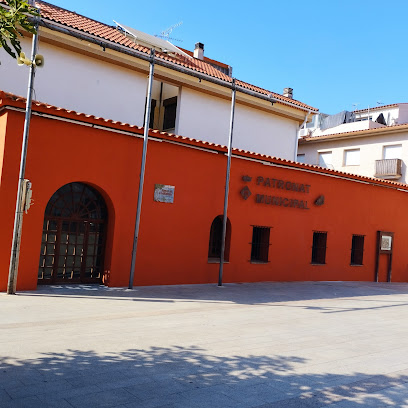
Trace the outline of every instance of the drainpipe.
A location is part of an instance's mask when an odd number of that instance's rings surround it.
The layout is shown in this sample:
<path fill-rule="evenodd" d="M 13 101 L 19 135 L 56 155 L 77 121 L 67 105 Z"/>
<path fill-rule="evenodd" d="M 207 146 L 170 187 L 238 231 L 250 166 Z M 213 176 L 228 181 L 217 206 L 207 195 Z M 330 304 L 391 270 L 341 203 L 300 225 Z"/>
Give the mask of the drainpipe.
<path fill-rule="evenodd" d="M 227 223 L 228 196 L 229 192 L 230 172 L 231 163 L 233 131 L 235 110 L 236 91 L 235 82 L 235 77 L 232 80 L 232 90 L 231 109 L 230 124 L 228 146 L 228 155 L 226 175 L 224 200 L 223 223 L 221 249 L 220 262 L 219 269 L 219 273 L 218 286 L 222 286 L 223 271 L 225 250 L 226 231 Z"/>
<path fill-rule="evenodd" d="M 15 214 L 12 244 L 7 290 L 7 294 L 15 294 L 16 290 L 18 269 L 20 249 L 23 218 L 23 192 L 27 154 L 28 143 L 31 114 L 32 96 L 34 83 L 35 71 L 36 67 L 34 63 L 35 56 L 37 52 L 39 21 L 36 17 L 35 28 L 36 32 L 33 36 L 32 40 L 31 61 L 28 84 L 26 104 L 25 119 L 24 125 L 22 146 L 21 150 L 19 176 Z"/>
<path fill-rule="evenodd" d="M 295 149 L 294 156 L 294 161 L 297 162 L 298 147 L 298 143 L 300 135 L 300 130 L 302 129 L 306 122 L 308 118 L 308 117 L 312 111 L 310 109 L 306 114 L 303 122 L 299 127 L 297 132 L 296 133 Z"/>
<path fill-rule="evenodd" d="M 154 64 L 155 62 L 154 57 L 155 51 L 151 48 L 150 59 L 150 68 L 149 77 L 147 98 L 144 125 L 144 137 L 141 166 L 139 184 L 137 207 L 132 254 L 129 282 L 128 288 L 132 290 L 133 286 L 137 249 L 137 245 L 138 241 L 140 224 L 141 210 L 143 191 L 146 160 L 149 128 L 151 108 L 152 89 L 154 73 Z"/>

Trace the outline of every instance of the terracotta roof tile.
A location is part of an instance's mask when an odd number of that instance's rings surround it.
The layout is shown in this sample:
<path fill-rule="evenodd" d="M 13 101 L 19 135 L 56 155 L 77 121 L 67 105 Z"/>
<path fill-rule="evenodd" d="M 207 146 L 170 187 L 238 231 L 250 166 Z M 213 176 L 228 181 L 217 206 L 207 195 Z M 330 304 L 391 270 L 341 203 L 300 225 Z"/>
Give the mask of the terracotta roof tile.
<path fill-rule="evenodd" d="M 400 104 L 396 103 L 395 103 L 393 104 L 383 105 L 371 107 L 369 110 L 371 111 L 376 110 L 386 109 L 389 108 L 396 107 Z M 368 108 L 364 108 L 366 109 L 355 110 L 352 112 L 356 113 L 367 112 L 368 110 Z"/>
<path fill-rule="evenodd" d="M 397 125 L 394 125 L 368 129 L 364 129 L 346 132 L 338 133 L 334 133 L 322 135 L 314 136 L 304 136 L 300 139 L 300 143 L 301 142 L 307 143 L 305 142 L 319 141 L 330 140 L 335 139 L 339 137 L 356 136 L 373 136 L 379 133 L 383 133 L 390 132 L 408 130 L 408 124 L 401 124 Z"/>
<path fill-rule="evenodd" d="M 34 3 L 40 8 L 43 21 L 51 21 L 92 35 L 111 42 L 148 54 L 150 51 L 147 47 L 141 46 L 136 44 L 119 31 L 114 26 L 110 26 L 79 14 L 62 8 L 43 1 L 37 1 Z M 216 78 L 228 82 L 232 82 L 232 78 L 218 70 L 208 63 L 193 57 L 188 58 L 181 55 L 175 57 L 162 53 L 157 53 L 156 56 L 162 59 Z M 279 101 L 286 102 L 294 105 L 303 110 L 310 110 L 315 111 L 319 110 L 301 102 L 250 84 L 242 81 L 236 81 L 237 85 L 260 93 L 265 95 L 269 95 Z M 4 3 L 4 0 L 0 0 L 0 3 Z"/>
<path fill-rule="evenodd" d="M 340 176 L 346 179 L 361 182 L 366 182 L 382 186 L 392 186 L 398 189 L 408 191 L 408 185 L 392 181 L 342 172 L 337 170 L 332 170 L 314 165 L 296 162 L 259 153 L 252 152 L 241 149 L 233 148 L 232 153 L 244 157 L 260 160 L 273 164 L 286 166 L 290 168 L 315 172 L 320 174 L 335 175 Z M 61 108 L 36 101 L 33 101 L 33 111 L 42 112 L 57 116 L 81 121 L 102 126 L 108 123 L 113 125 L 108 128 L 113 130 L 134 132 L 132 133 L 143 134 L 143 127 L 128 124 L 97 117 Z M 149 134 L 170 141 L 177 141 L 183 144 L 201 147 L 227 153 L 227 147 L 222 145 L 177 135 L 157 130 L 149 130 Z M 25 108 L 26 99 L 22 97 L 9 93 L 4 92 L 0 90 L 0 108 L 10 106 Z"/>

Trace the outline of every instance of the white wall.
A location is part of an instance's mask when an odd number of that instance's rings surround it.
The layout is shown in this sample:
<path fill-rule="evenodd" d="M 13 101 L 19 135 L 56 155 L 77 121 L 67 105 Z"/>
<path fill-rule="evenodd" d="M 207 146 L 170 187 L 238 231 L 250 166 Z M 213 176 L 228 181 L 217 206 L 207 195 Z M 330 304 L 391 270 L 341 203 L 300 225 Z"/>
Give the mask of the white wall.
<path fill-rule="evenodd" d="M 235 113 L 235 117 L 233 141 L 233 147 L 293 160 L 297 130 L 297 122 L 241 105 L 237 103 Z M 205 94 L 186 88 L 182 88 L 179 101 L 180 114 L 178 122 L 178 134 L 220 144 L 227 145 L 228 141 L 230 114 L 230 101 Z"/>
<path fill-rule="evenodd" d="M 408 123 L 408 103 L 402 103 L 395 107 L 391 107 L 379 109 L 371 110 L 368 113 L 368 110 L 356 113 L 356 121 L 354 122 L 343 124 L 322 131 L 318 126 L 319 116 L 324 115 L 320 113 L 314 116 L 313 122 L 306 125 L 300 132 L 300 136 L 318 136 L 332 134 L 336 134 L 346 132 L 382 127 L 386 126 L 375 122 L 381 113 L 382 113 L 388 126 L 400 124 Z M 361 118 L 367 118 L 369 115 L 372 119 L 371 121 L 363 120 L 358 120 Z"/>
<path fill-rule="evenodd" d="M 41 36 L 38 53 L 44 55 L 45 66 L 36 70 L 34 98 L 39 101 L 80 112 L 142 126 L 147 86 L 147 76 L 133 71 L 41 42 Z M 0 48 L 0 90 L 26 97 L 29 69 L 25 66 L 19 67 L 14 59 L 8 56 L 2 48 Z M 29 56 L 31 47 L 29 41 L 23 40 L 23 49 Z"/>
<path fill-rule="evenodd" d="M 402 158 L 403 162 L 402 171 L 402 177 L 396 181 L 406 183 L 408 182 L 407 177 L 406 166 L 408 163 L 408 132 L 402 134 L 381 136 L 347 139 L 317 143 L 303 144 L 299 145 L 299 154 L 305 154 L 305 163 L 312 164 L 318 164 L 319 152 L 323 152 L 332 151 L 332 165 L 335 170 L 372 177 L 375 175 L 375 160 L 379 160 L 383 159 L 383 147 L 389 145 L 398 144 L 402 144 Z M 360 148 L 360 165 L 356 166 L 344 166 L 344 150 Z"/>
<path fill-rule="evenodd" d="M 183 135 L 200 140 L 220 144 L 227 145 L 228 141 L 230 106 L 229 101 L 202 93 L 197 92 L 184 87 L 180 91 L 180 96 L 178 102 L 178 108 L 179 112 L 177 124 L 177 133 Z"/>
<path fill-rule="evenodd" d="M 242 105 L 238 105 L 235 113 L 234 138 L 234 146 L 259 153 L 264 153 L 269 155 L 291 160 L 294 160 L 295 148 L 297 140 L 298 123 L 294 121 L 275 116 L 262 111 L 247 107 Z"/>
<path fill-rule="evenodd" d="M 380 124 L 376 122 L 369 120 L 363 120 L 365 121 L 360 121 L 341 124 L 335 127 L 329 128 L 323 131 L 319 128 L 311 129 L 310 128 L 302 129 L 299 136 L 308 136 L 312 130 L 311 136 L 318 136 L 343 133 L 376 128 L 385 127 L 385 125 Z"/>
<path fill-rule="evenodd" d="M 39 101 L 84 113 L 142 126 L 146 99 L 147 76 L 122 67 L 69 51 L 41 42 L 37 52 L 44 55 L 45 64 L 43 68 L 37 69 L 34 98 Z M 233 147 L 293 160 L 295 149 L 298 122 L 237 104 L 235 115 L 234 136 Z M 178 88 L 167 85 L 164 90 L 168 89 L 173 94 L 179 92 L 175 133 L 197 139 L 227 145 L 230 119 L 230 101 L 182 87 Z M 0 89 L 25 97 L 29 71 L 27 66 L 18 67 L 15 60 L 10 57 L 0 48 Z M 29 40 L 23 40 L 23 49 L 29 56 L 31 44 Z M 155 92 L 158 92 L 158 83 L 155 83 Z"/>
<path fill-rule="evenodd" d="M 403 103 L 399 104 L 399 111 L 398 120 L 398 124 L 404 124 L 408 123 L 408 103 Z"/>

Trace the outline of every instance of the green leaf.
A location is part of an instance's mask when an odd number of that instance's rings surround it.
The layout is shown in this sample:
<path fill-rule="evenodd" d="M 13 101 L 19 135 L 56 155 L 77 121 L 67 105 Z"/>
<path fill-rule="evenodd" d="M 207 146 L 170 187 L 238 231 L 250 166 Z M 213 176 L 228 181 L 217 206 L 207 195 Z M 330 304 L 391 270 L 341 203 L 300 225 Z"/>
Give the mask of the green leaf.
<path fill-rule="evenodd" d="M 36 32 L 35 23 L 31 18 L 40 16 L 37 9 L 29 5 L 26 0 L 5 0 L 10 9 L 8 10 L 1 5 L 0 6 L 0 47 L 3 47 L 8 54 L 14 58 L 16 58 L 16 54 L 13 52 L 12 48 L 19 54 L 21 51 L 21 46 L 19 36 L 23 36 L 20 28 L 30 33 L 35 34 Z"/>

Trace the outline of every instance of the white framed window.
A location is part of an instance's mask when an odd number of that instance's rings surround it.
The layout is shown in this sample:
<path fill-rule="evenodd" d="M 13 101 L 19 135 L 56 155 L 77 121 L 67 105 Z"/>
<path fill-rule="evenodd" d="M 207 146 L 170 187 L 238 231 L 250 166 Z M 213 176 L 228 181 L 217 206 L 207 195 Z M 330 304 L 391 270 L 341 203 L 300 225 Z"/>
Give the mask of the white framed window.
<path fill-rule="evenodd" d="M 360 165 L 360 149 L 350 149 L 344 151 L 344 165 L 347 166 L 355 166 Z"/>
<path fill-rule="evenodd" d="M 356 117 L 355 122 L 357 122 L 369 120 L 373 121 L 372 120 L 372 116 L 361 116 L 357 118 Z"/>
<path fill-rule="evenodd" d="M 333 168 L 332 161 L 332 152 L 330 151 L 326 152 L 319 152 L 318 161 L 318 165 L 322 167 L 331 168 Z"/>
<path fill-rule="evenodd" d="M 393 145 L 383 146 L 383 159 L 401 159 L 402 153 L 402 144 L 397 144 L 399 145 Z"/>
<path fill-rule="evenodd" d="M 305 163 L 305 154 L 297 154 L 297 162 L 301 163 Z"/>

